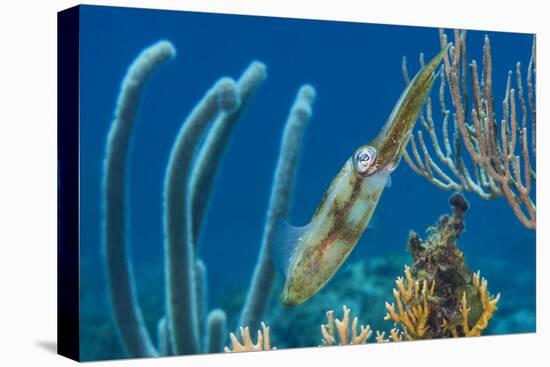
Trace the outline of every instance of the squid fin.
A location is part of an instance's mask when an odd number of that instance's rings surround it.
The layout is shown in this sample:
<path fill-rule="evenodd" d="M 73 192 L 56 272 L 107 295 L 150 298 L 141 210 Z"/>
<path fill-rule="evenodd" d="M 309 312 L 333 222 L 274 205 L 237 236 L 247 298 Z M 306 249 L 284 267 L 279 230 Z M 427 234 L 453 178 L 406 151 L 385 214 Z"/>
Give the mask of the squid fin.
<path fill-rule="evenodd" d="M 287 278 L 289 273 L 290 267 L 295 254 L 304 240 L 305 234 L 310 227 L 311 223 L 301 227 L 296 227 L 289 224 L 281 218 L 279 218 L 274 225 L 272 232 L 272 239 L 270 249 L 270 253 L 273 264 L 279 273 L 283 275 Z"/>
<path fill-rule="evenodd" d="M 385 188 L 389 188 L 393 185 L 392 184 L 391 174 L 389 174 L 387 180 L 386 185 L 385 183 Z"/>

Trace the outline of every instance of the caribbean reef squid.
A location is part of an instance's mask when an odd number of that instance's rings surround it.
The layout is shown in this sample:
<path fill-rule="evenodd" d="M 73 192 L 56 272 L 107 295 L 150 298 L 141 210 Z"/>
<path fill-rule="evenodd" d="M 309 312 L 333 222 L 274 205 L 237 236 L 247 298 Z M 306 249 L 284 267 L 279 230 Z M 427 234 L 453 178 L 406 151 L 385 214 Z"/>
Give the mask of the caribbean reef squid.
<path fill-rule="evenodd" d="M 272 247 L 274 262 L 278 269 L 285 274 L 286 280 L 281 296 L 281 302 L 290 306 L 302 303 L 314 295 L 325 285 L 341 266 L 353 249 L 367 227 L 376 208 L 382 193 L 390 181 L 390 175 L 398 166 L 422 107 L 436 77 L 436 71 L 448 47 L 439 52 L 429 63 L 422 67 L 405 89 L 381 131 L 371 143 L 359 147 L 346 162 L 332 182 L 309 223 L 302 227 L 292 227 L 281 220 L 275 229 L 275 240 Z"/>

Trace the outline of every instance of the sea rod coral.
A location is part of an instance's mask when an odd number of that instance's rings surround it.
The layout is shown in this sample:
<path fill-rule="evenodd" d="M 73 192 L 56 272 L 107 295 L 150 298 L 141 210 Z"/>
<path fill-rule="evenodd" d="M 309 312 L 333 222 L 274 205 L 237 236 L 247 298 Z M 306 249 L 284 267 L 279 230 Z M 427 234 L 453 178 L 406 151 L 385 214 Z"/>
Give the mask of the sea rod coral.
<path fill-rule="evenodd" d="M 468 64 L 466 42 L 466 31 L 454 30 L 454 44 L 444 58 L 443 71 L 440 75 L 439 104 L 442 116 L 442 122 L 439 129 L 434 121 L 431 98 L 426 99 L 425 113 L 420 116 L 421 128 L 411 136 L 409 147 L 413 155 L 406 153 L 404 158 L 413 171 L 444 190 L 473 192 L 485 200 L 503 196 L 522 225 L 534 230 L 536 226 L 535 184 L 536 180 L 536 107 L 535 100 L 536 78 L 536 40 L 533 36 L 530 60 L 526 72 L 527 99 L 525 93 L 521 62 L 516 63 L 515 74 L 509 70 L 502 103 L 502 117 L 498 120 L 494 102 L 491 46 L 489 36 L 484 39 L 482 68 L 480 77 L 475 59 Z M 405 82 L 409 83 L 406 58 L 403 58 L 403 73 Z M 440 43 L 442 47 L 448 44 L 447 35 L 440 30 Z M 426 143 L 422 129 L 429 134 L 430 141 Z M 470 159 L 468 163 L 463 153 L 463 146 Z M 451 107 L 447 105 L 447 95 L 451 96 Z M 428 145 L 435 154 L 433 158 Z M 422 65 L 424 60 L 422 54 L 420 60 Z M 517 89 L 513 88 L 514 81 Z"/>
<path fill-rule="evenodd" d="M 290 208 L 290 199 L 298 157 L 300 143 L 305 129 L 305 125 L 312 113 L 311 107 L 315 97 L 315 90 L 309 86 L 304 86 L 299 91 L 294 104 L 291 109 L 285 128 L 272 186 L 269 207 L 264 228 L 259 256 L 245 303 L 242 309 L 238 325 L 255 327 L 259 324 L 270 298 L 273 289 L 276 272 L 272 257 L 273 251 L 272 247 L 275 236 L 274 228 L 277 220 L 286 219 Z"/>
<path fill-rule="evenodd" d="M 116 323 L 129 355 L 137 357 L 156 355 L 156 351 L 145 327 L 142 314 L 136 299 L 136 294 L 126 248 L 126 198 L 125 194 L 126 182 L 125 168 L 132 131 L 139 103 L 139 98 L 147 78 L 158 66 L 175 56 L 175 49 L 170 43 L 161 41 L 143 51 L 130 66 L 122 83 L 112 126 L 108 136 L 106 157 L 104 163 L 103 201 L 104 207 L 104 228 L 103 237 L 104 253 L 108 276 L 110 280 L 110 297 Z"/>
<path fill-rule="evenodd" d="M 161 64 L 175 56 L 175 47 L 169 41 L 160 41 L 142 51 L 130 66 L 122 83 L 113 121 L 107 140 L 103 179 L 104 231 L 103 248 L 115 324 L 129 356 L 136 357 L 207 352 L 221 352 L 226 339 L 226 316 L 222 309 L 214 309 L 207 314 L 207 266 L 196 255 L 204 215 L 214 183 L 217 169 L 233 128 L 258 87 L 266 77 L 265 67 L 261 62 L 253 61 L 237 81 L 225 77 L 215 82 L 184 122 L 172 148 L 166 173 L 164 191 L 164 235 L 167 314 L 158 321 L 158 346 L 154 346 L 137 300 L 126 238 L 126 207 L 127 167 L 129 147 L 141 97 L 146 81 Z M 301 87 L 287 121 L 281 145 L 281 155 L 289 159 L 277 166 L 277 177 L 285 177 L 279 184 L 275 183 L 268 213 L 285 216 L 290 202 L 295 169 L 298 159 L 304 130 L 310 117 L 315 94 L 313 87 L 306 85 Z M 249 297 L 252 310 L 261 310 L 261 300 L 269 296 L 270 289 L 260 287 Z M 271 225 L 268 219 L 266 232 Z"/>

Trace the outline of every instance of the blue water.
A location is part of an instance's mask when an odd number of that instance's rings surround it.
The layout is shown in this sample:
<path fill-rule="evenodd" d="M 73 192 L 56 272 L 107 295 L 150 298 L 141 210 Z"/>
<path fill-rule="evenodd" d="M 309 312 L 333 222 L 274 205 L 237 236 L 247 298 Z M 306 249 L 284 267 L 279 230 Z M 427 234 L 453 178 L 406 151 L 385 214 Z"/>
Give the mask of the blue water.
<path fill-rule="evenodd" d="M 411 77 L 417 69 L 419 51 L 430 57 L 439 50 L 438 29 L 336 22 L 83 6 L 81 14 L 81 98 L 80 102 L 81 216 L 81 285 L 82 354 L 85 359 L 124 357 L 111 320 L 105 272 L 101 254 L 101 177 L 106 138 L 111 122 L 120 83 L 130 63 L 143 48 L 161 39 L 170 40 L 178 50 L 176 59 L 160 68 L 147 83 L 135 128 L 129 168 L 129 240 L 140 302 L 150 331 L 154 335 L 156 322 L 164 313 L 163 245 L 161 200 L 164 176 L 170 150 L 181 124 L 194 105 L 217 79 L 226 75 L 236 78 L 253 59 L 267 64 L 268 75 L 236 129 L 223 160 L 203 231 L 199 257 L 208 265 L 211 307 L 223 306 L 229 291 L 247 287 L 256 261 L 282 132 L 288 112 L 298 88 L 305 83 L 311 83 L 317 90 L 314 114 L 306 133 L 297 174 L 290 220 L 295 225 L 305 224 L 310 218 L 333 177 L 357 147 L 370 141 L 379 131 L 404 88 L 401 70 L 401 57 L 408 56 Z M 490 290 L 502 293 L 502 304 L 521 298 L 523 307 L 534 316 L 535 292 L 535 233 L 520 224 L 503 198 L 487 202 L 467 192 L 471 207 L 466 218 L 467 228 L 459 243 L 473 269 L 480 268 L 489 281 Z M 450 193 L 439 189 L 417 175 L 403 162 L 392 176 L 392 186 L 384 192 L 375 215 L 376 228 L 366 231 L 347 263 L 378 256 L 382 258 L 405 253 L 409 230 L 422 232 L 442 214 L 449 211 L 447 200 Z M 495 101 L 499 117 L 507 71 L 519 61 L 526 67 L 529 60 L 532 36 L 523 34 L 469 31 L 468 36 L 468 56 L 481 62 L 481 51 L 484 34 L 489 33 L 492 46 Z M 534 320 L 515 329 L 503 329 L 498 332 L 534 332 Z M 516 275 L 526 278 L 521 286 L 509 286 Z M 383 315 L 365 315 L 366 322 Z M 314 297 L 310 302 L 322 302 Z"/>

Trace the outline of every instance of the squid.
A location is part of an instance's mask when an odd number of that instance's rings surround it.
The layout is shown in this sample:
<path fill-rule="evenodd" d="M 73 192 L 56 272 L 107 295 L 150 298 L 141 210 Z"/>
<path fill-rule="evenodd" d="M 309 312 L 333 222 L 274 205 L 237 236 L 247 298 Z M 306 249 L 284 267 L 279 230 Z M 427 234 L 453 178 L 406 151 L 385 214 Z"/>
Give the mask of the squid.
<path fill-rule="evenodd" d="M 403 92 L 384 126 L 374 140 L 368 144 L 359 147 L 345 163 L 332 182 L 309 223 L 302 227 L 293 227 L 281 220 L 277 225 L 274 232 L 277 239 L 273 243 L 273 256 L 275 265 L 286 277 L 280 299 L 283 304 L 293 306 L 304 302 L 317 293 L 334 275 L 348 257 L 369 224 L 384 189 L 390 182 L 390 175 L 397 167 L 404 152 L 421 109 L 436 77 L 436 71 L 449 46 L 441 50 L 434 58 L 421 68 Z"/>

